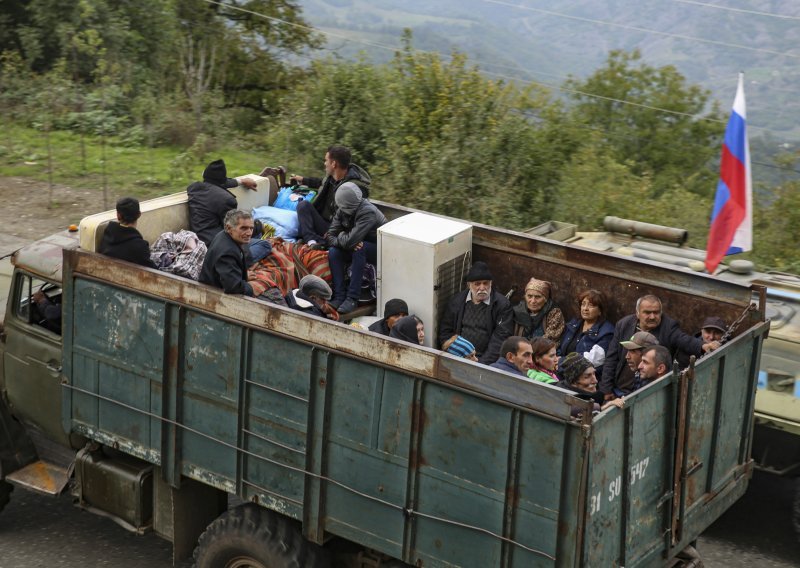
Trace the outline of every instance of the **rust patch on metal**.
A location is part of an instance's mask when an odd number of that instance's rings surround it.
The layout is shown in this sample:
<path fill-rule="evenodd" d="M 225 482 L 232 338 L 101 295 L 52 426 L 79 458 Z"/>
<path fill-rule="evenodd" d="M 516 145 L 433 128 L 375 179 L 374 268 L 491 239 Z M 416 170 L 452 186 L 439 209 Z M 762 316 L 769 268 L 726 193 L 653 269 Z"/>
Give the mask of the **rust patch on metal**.
<path fill-rule="evenodd" d="M 410 410 L 410 414 L 412 425 L 412 433 L 417 434 L 423 431 L 428 422 L 428 418 L 423 406 L 421 405 L 419 401 L 413 401 Z M 418 416 L 417 420 L 414 420 L 414 416 Z"/>
<path fill-rule="evenodd" d="M 454 394 L 452 397 L 451 401 L 453 405 L 453 406 L 457 408 L 462 406 L 464 403 L 464 398 L 458 394 Z"/>
<path fill-rule="evenodd" d="M 69 481 L 69 477 L 66 470 L 63 470 L 52 464 L 39 460 L 28 465 L 6 476 L 6 479 L 28 489 L 51 495 L 56 495 L 60 493 Z"/>
<path fill-rule="evenodd" d="M 417 470 L 421 467 L 429 465 L 427 461 L 424 457 L 419 447 L 415 447 L 412 451 L 409 458 L 409 468 L 413 470 Z"/>
<path fill-rule="evenodd" d="M 518 507 L 519 499 L 519 494 L 518 487 L 511 485 L 506 487 L 505 495 L 507 503 L 514 508 Z"/>
<path fill-rule="evenodd" d="M 177 345 L 173 345 L 168 349 L 167 353 L 166 362 L 169 369 L 173 369 L 177 368 L 178 360 L 179 353 Z"/>

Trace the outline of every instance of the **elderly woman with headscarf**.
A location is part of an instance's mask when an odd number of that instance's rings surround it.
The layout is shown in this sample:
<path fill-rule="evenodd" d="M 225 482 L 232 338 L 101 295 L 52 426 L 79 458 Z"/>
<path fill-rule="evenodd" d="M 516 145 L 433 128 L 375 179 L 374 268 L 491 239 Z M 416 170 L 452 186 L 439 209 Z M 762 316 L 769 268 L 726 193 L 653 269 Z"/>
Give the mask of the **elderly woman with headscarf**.
<path fill-rule="evenodd" d="M 361 290 L 361 276 L 366 263 L 377 264 L 377 228 L 386 222 L 384 215 L 368 200 L 362 197 L 361 189 L 354 183 L 346 182 L 336 190 L 335 199 L 337 208 L 326 236 L 326 243 L 329 248 L 329 263 L 333 279 L 333 297 L 330 303 L 341 314 L 349 313 L 357 308 Z M 346 266 L 349 261 L 352 276 L 348 287 L 345 282 Z"/>
<path fill-rule="evenodd" d="M 424 330 L 424 325 L 421 319 L 414 315 L 409 315 L 398 320 L 390 331 L 389 336 L 390 337 L 416 344 L 422 345 L 425 337 Z"/>
<path fill-rule="evenodd" d="M 614 333 L 614 325 L 605 319 L 605 309 L 606 303 L 604 294 L 597 290 L 590 289 L 583 292 L 577 298 L 580 312 L 580 316 L 569 321 L 564 332 L 558 354 L 563 357 L 571 353 L 576 352 L 584 356 L 592 365 L 596 369 L 598 380 L 606 357 L 606 353 Z"/>
<path fill-rule="evenodd" d="M 514 335 L 518 335 L 530 340 L 536 337 L 545 337 L 552 340 L 558 344 L 565 329 L 565 324 L 563 314 L 560 309 L 554 303 L 551 297 L 551 282 L 531 278 L 524 290 L 525 296 L 523 300 L 514 307 L 515 330 Z"/>
<path fill-rule="evenodd" d="M 574 392 L 577 397 L 594 402 L 594 413 L 614 406 L 621 408 L 624 406 L 624 397 L 605 402 L 603 393 L 597 390 L 597 379 L 595 373 L 595 369 L 590 361 L 578 353 L 572 352 L 561 361 L 559 367 L 559 375 L 561 379 L 558 385 Z"/>

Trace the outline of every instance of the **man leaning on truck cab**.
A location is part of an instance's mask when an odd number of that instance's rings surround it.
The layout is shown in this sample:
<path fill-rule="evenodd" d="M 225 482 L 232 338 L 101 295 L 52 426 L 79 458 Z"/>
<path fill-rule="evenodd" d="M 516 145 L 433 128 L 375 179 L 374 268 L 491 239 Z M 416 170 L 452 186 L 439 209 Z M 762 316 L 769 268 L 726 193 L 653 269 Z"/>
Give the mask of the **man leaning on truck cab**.
<path fill-rule="evenodd" d="M 235 209 L 227 212 L 224 219 L 224 230 L 219 232 L 211 242 L 205 257 L 199 278 L 200 282 L 223 289 L 225 293 L 253 296 L 253 289 L 247 281 L 247 271 L 245 253 L 243 246 L 247 245 L 251 239 L 254 227 L 254 223 L 251 213 Z"/>

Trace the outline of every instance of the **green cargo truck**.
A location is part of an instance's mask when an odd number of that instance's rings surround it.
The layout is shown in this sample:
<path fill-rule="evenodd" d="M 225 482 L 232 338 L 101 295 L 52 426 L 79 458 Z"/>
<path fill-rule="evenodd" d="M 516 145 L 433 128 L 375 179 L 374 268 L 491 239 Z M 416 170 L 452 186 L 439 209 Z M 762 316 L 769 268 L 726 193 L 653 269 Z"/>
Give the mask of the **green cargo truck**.
<path fill-rule="evenodd" d="M 0 508 L 6 502 L 13 483 L 55 494 L 69 486 L 80 506 L 106 514 L 134 531 L 152 530 L 172 541 L 176 562 L 192 553 L 200 567 L 377 566 L 670 566 L 681 562 L 681 553 L 745 491 L 752 471 L 753 409 L 762 343 L 768 331 L 763 290 L 671 270 L 488 226 L 473 225 L 471 259 L 488 261 L 500 290 L 520 289 L 531 275 L 545 275 L 556 284 L 556 299 L 570 316 L 575 292 L 590 285 L 608 292 L 610 320 L 631 312 L 637 296 L 655 292 L 688 329 L 709 312 L 742 321 L 732 340 L 685 371 L 667 375 L 628 398 L 624 409 L 613 408 L 592 417 L 589 404 L 554 386 L 535 383 L 425 347 L 417 347 L 347 325 L 319 319 L 250 298 L 231 296 L 192 281 L 92 253 L 110 213 L 83 224 L 80 237 L 65 232 L 17 251 L 2 338 L 2 402 L 0 414 Z M 186 223 L 185 193 L 142 204 L 141 229 L 147 238 Z M 39 288 L 63 305 L 62 335 L 43 327 L 30 297 Z M 405 215 L 411 210 L 379 203 L 389 220 Z"/>

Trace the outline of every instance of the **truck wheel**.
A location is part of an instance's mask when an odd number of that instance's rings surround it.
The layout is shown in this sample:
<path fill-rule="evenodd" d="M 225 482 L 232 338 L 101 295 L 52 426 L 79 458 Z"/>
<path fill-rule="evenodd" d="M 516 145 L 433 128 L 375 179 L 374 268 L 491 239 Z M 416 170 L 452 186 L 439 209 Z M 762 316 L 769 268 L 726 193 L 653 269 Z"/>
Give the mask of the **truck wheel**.
<path fill-rule="evenodd" d="M 794 493 L 792 516 L 793 525 L 798 542 L 800 542 L 800 477 L 794 479 L 795 486 Z"/>
<path fill-rule="evenodd" d="M 0 511 L 2 511 L 6 505 L 10 502 L 10 495 L 14 488 L 14 486 L 9 483 L 5 481 L 0 480 Z"/>
<path fill-rule="evenodd" d="M 244 504 L 228 511 L 211 523 L 199 539 L 194 555 L 196 568 L 323 568 L 329 566 L 323 550 L 304 539 L 291 522 L 277 514 L 253 504 Z"/>

